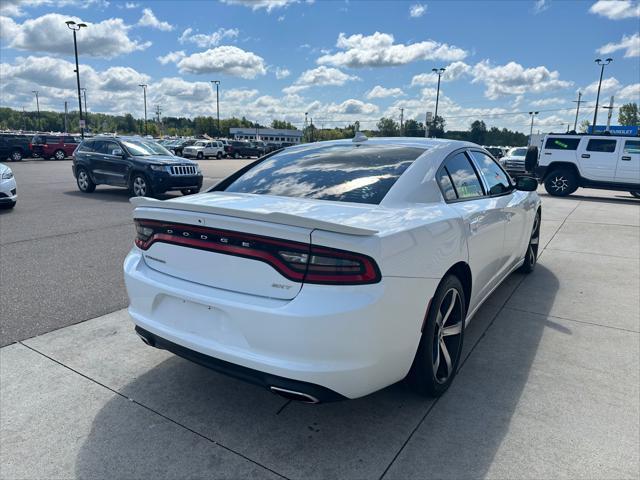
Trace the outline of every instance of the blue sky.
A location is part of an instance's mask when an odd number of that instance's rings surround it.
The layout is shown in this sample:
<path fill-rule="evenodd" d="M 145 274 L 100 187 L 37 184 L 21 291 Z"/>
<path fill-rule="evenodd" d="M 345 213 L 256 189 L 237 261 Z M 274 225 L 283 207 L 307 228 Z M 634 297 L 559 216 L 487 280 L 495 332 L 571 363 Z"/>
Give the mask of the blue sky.
<path fill-rule="evenodd" d="M 615 61 L 604 70 L 603 98 L 615 95 L 617 104 L 640 100 L 640 7 L 637 1 L 447 1 L 265 0 L 177 1 L 31 0 L 3 0 L 0 10 L 1 62 L 0 105 L 34 109 L 33 89 L 39 91 L 41 108 L 62 110 L 65 100 L 76 106 L 71 33 L 63 23 L 70 18 L 90 24 L 78 34 L 82 76 L 90 111 L 142 115 L 142 96 L 138 83 L 149 83 L 149 111 L 160 105 L 164 115 L 191 116 L 215 113 L 215 97 L 209 80 L 221 80 L 221 116 L 244 116 L 268 124 L 273 117 L 301 124 L 307 111 L 318 125 L 333 126 L 358 120 L 368 129 L 382 116 L 403 116 L 420 120 L 435 107 L 435 67 L 447 67 L 441 87 L 439 113 L 446 118 L 448 128 L 465 128 L 478 117 L 489 125 L 528 131 L 528 109 L 541 111 L 535 125 L 543 131 L 566 129 L 575 116 L 573 99 L 580 88 L 586 101 L 579 119 L 592 117 L 599 69 L 593 59 L 611 57 Z M 603 124 L 606 113 L 599 114 Z"/>

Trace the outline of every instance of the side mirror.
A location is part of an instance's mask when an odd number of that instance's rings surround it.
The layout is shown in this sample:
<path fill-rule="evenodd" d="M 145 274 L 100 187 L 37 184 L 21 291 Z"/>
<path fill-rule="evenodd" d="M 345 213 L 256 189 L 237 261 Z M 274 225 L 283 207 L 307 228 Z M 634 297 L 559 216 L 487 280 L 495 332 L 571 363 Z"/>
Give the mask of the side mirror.
<path fill-rule="evenodd" d="M 114 148 L 111 153 L 114 156 L 123 156 L 124 154 L 123 150 L 120 148 Z"/>
<path fill-rule="evenodd" d="M 537 146 L 529 146 L 525 158 L 525 171 L 530 173 L 534 172 L 536 167 L 538 166 L 538 162 L 539 150 Z"/>
<path fill-rule="evenodd" d="M 536 178 L 528 176 L 518 176 L 514 178 L 515 182 L 515 189 L 522 191 L 533 191 L 537 190 L 538 182 Z"/>

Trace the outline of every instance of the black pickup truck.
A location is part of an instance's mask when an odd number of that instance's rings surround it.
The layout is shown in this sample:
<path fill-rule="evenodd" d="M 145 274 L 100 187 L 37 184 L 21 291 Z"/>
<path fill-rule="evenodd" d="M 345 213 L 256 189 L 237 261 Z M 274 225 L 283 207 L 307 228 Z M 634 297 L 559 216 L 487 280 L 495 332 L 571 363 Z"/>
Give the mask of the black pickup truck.
<path fill-rule="evenodd" d="M 12 161 L 20 161 L 31 154 L 30 141 L 32 137 L 24 135 L 2 133 L 0 136 L 0 161 L 8 158 Z"/>

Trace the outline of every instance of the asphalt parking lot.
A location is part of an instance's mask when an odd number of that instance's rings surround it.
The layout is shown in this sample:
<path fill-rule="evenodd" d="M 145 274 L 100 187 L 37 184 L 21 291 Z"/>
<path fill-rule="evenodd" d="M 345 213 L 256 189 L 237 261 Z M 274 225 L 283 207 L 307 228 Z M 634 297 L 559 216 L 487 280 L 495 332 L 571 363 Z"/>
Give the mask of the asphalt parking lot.
<path fill-rule="evenodd" d="M 134 238 L 127 193 L 101 186 L 93 195 L 80 195 L 71 176 L 69 161 L 11 163 L 18 181 L 19 199 L 14 212 L 0 212 L 1 311 L 0 388 L 0 478 L 382 478 L 386 479 L 437 478 L 638 478 L 640 471 L 640 203 L 625 193 L 585 190 L 564 199 L 543 195 L 542 252 L 536 271 L 530 275 L 513 274 L 484 304 L 465 333 L 464 361 L 453 387 L 438 401 L 417 397 L 400 383 L 362 399 L 322 405 L 306 405 L 288 401 L 259 388 L 223 376 L 143 344 L 134 333 L 126 312 L 121 263 Z M 201 162 L 208 186 L 247 162 L 233 160 Z"/>

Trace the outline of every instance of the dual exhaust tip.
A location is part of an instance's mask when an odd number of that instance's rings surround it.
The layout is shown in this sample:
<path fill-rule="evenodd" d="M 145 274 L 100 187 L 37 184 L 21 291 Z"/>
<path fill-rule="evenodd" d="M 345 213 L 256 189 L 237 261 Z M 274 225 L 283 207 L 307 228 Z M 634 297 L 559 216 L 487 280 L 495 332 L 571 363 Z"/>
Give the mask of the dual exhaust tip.
<path fill-rule="evenodd" d="M 320 403 L 318 399 L 312 395 L 301 392 L 274 386 L 270 386 L 269 390 L 277 394 L 290 400 L 298 401 L 304 403 L 315 404 Z M 142 334 L 136 330 L 136 333 L 145 344 L 152 347 L 156 347 L 154 337 L 148 337 Z"/>

